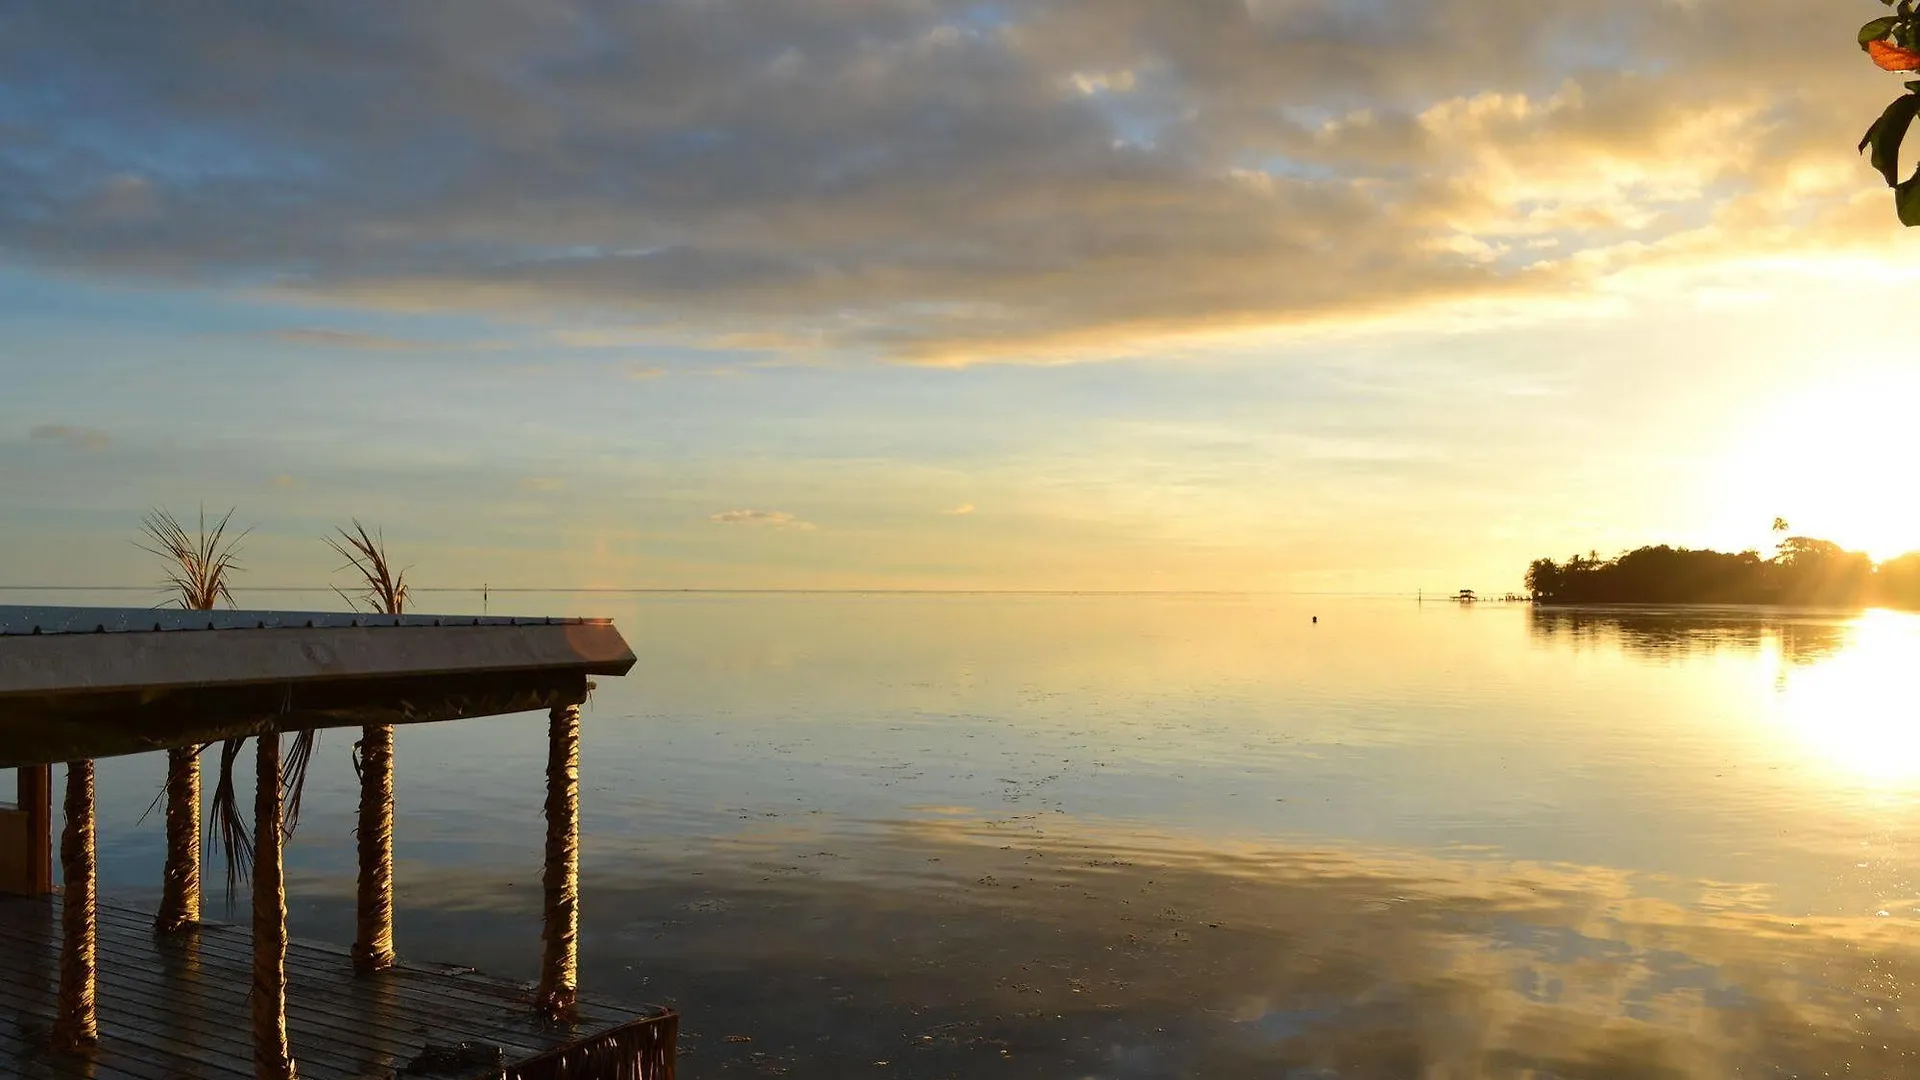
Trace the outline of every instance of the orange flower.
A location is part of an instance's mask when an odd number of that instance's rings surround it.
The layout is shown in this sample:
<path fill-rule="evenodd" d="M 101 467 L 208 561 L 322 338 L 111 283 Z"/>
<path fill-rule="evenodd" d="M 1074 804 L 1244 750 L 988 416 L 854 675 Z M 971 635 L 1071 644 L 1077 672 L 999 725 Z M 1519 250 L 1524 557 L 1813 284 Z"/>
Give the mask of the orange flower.
<path fill-rule="evenodd" d="M 1864 48 L 1877 66 L 1890 72 L 1907 72 L 1920 71 L 1920 53 L 1906 49 L 1885 40 L 1869 41 Z"/>

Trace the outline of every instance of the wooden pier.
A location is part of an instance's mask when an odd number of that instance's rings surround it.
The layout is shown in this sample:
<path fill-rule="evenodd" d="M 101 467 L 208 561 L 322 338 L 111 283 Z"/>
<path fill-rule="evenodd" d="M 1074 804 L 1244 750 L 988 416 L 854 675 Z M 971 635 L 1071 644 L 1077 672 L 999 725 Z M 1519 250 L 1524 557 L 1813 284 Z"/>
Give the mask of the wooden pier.
<path fill-rule="evenodd" d="M 578 999 L 581 711 L 597 675 L 624 676 L 636 659 L 608 620 L 0 607 L 0 766 L 17 770 L 18 806 L 0 809 L 0 890 L 28 895 L 0 905 L 0 1015 L 11 1009 L 16 1023 L 0 1033 L 0 1063 L 10 1076 L 184 1080 L 194 1078 L 393 1080 L 398 1075 L 477 1080 L 672 1080 L 677 1017 L 664 1009 L 625 1015 Z M 548 730 L 540 981 L 529 995 L 508 984 L 401 962 L 395 948 L 393 725 L 544 712 Z M 284 863 L 316 731 L 360 727 L 353 764 L 361 782 L 355 946 L 345 952 L 288 942 Z M 94 758 L 166 751 L 166 854 L 160 910 L 152 916 L 98 902 Z M 206 925 L 201 919 L 201 756 L 218 743 L 219 771 L 210 827 L 251 889 L 250 930 Z M 51 764 L 65 762 L 59 901 L 53 900 Z M 233 781 L 234 764 L 250 738 L 256 762 L 250 825 Z"/>
<path fill-rule="evenodd" d="M 581 997 L 572 1023 L 544 1021 L 533 1008 L 533 989 L 468 971 L 403 961 L 382 972 L 355 976 L 345 948 L 295 940 L 288 947 L 288 1029 L 295 1059 L 304 1080 L 386 1080 L 391 1077 L 530 1080 L 574 1076 L 669 1077 L 678 1017 L 666 1010 L 616 1006 Z M 28 1080 L 246 1080 L 254 1074 L 248 1018 L 252 943 L 245 926 L 206 924 L 176 935 L 155 935 L 151 913 L 107 902 L 98 904 L 100 1042 L 87 1057 L 53 1052 L 47 1037 L 57 1016 L 57 964 L 60 952 L 60 902 L 58 897 L 0 897 L 0 1049 L 0 1075 Z M 441 1050 L 465 1043 L 482 1058 L 497 1047 L 500 1062 L 436 1070 L 415 1068 Z M 613 1073 L 582 1069 L 587 1061 L 618 1057 L 644 1071 Z"/>

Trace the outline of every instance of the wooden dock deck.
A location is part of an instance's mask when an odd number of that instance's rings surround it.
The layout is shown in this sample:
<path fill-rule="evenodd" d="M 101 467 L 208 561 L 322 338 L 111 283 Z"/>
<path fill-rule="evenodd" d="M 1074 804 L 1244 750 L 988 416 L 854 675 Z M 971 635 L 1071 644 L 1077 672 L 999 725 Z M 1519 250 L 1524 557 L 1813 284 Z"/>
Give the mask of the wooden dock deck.
<path fill-rule="evenodd" d="M 386 1080 L 411 1077 L 630 1080 L 672 1079 L 677 1016 L 668 1010 L 622 1008 L 582 998 L 573 1025 L 552 1024 L 535 1017 L 529 989 L 468 971 L 403 962 L 391 972 L 355 977 L 345 948 L 294 940 L 287 951 L 288 1022 L 295 1059 L 302 1080 Z M 60 953 L 60 898 L 0 896 L 0 1075 L 28 1080 L 250 1080 L 254 1076 L 248 1023 L 251 943 L 246 927 L 211 924 L 169 938 L 154 935 L 152 914 L 105 901 L 98 906 L 99 1044 L 86 1058 L 57 1054 L 49 1048 L 48 1033 L 54 1017 Z M 413 1068 L 425 1051 L 463 1043 L 499 1048 L 501 1062 L 430 1071 Z"/>

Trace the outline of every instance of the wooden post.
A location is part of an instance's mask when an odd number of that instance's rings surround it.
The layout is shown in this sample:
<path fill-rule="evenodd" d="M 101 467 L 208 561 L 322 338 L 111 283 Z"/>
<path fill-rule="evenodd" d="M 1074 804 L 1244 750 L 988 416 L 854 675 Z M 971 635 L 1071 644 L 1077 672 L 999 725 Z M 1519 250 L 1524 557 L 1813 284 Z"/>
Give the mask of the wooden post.
<path fill-rule="evenodd" d="M 17 805 L 27 813 L 29 836 L 28 892 L 43 895 L 54 892 L 52 829 L 51 776 L 50 765 L 22 767 L 17 773 Z"/>
<path fill-rule="evenodd" d="M 256 1080 L 296 1080 L 297 1071 L 291 1055 L 286 1023 L 285 962 L 287 948 L 286 903 L 283 872 L 283 826 L 279 732 L 269 732 L 257 737 L 255 817 L 255 851 L 253 871 L 251 1016 Z"/>
<path fill-rule="evenodd" d="M 19 767 L 16 771 L 17 796 L 13 807 L 0 806 L 0 891 L 28 895 L 45 895 L 54 892 L 50 769 L 47 765 Z"/>
<path fill-rule="evenodd" d="M 364 973 L 382 971 L 394 965 L 393 918 L 394 731 L 390 726 L 364 728 L 359 753 L 361 789 L 359 807 L 358 836 L 359 872 L 357 894 L 357 931 L 351 957 L 356 971 Z"/>
<path fill-rule="evenodd" d="M 52 1032 L 55 1048 L 65 1051 L 82 1051 L 98 1042 L 96 1007 L 96 891 L 97 881 L 94 808 L 94 762 L 90 760 L 68 762 L 61 853 L 64 893 L 62 904 L 63 943 L 59 966 L 59 983 L 56 1017 Z"/>
<path fill-rule="evenodd" d="M 169 749 L 165 796 L 166 853 L 163 874 L 163 892 L 155 924 L 156 931 L 163 934 L 176 933 L 198 923 L 201 913 L 200 880 L 201 858 L 200 822 L 201 792 L 200 746 Z"/>
<path fill-rule="evenodd" d="M 545 848 L 543 930 L 544 951 L 535 1007 L 553 1019 L 571 1019 L 576 1004 L 577 972 L 579 829 L 578 783 L 579 766 L 580 708 L 575 704 L 554 707 L 550 713 L 549 750 L 545 812 L 547 827 Z"/>

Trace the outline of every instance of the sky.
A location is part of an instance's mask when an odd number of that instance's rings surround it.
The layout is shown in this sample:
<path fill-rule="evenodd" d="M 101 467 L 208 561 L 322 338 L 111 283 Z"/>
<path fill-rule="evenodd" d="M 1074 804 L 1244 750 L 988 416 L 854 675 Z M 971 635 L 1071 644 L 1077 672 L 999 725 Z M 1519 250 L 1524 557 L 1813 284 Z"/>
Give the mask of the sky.
<path fill-rule="evenodd" d="M 70 0 L 0 10 L 0 585 L 141 585 L 160 571 L 133 543 L 146 510 L 235 512 L 247 535 L 243 586 L 341 582 L 322 535 L 356 517 L 378 528 L 421 586 L 1402 591 L 1517 588 L 1530 558 L 1664 542 L 1765 549 L 1774 517 L 1882 558 L 1920 547 L 1920 504 L 1906 489 L 1920 441 L 1910 315 L 1920 251 L 1854 143 L 1900 85 L 1865 62 L 1849 35 L 1881 5 L 1771 0 L 709 0 L 117 5 Z"/>

